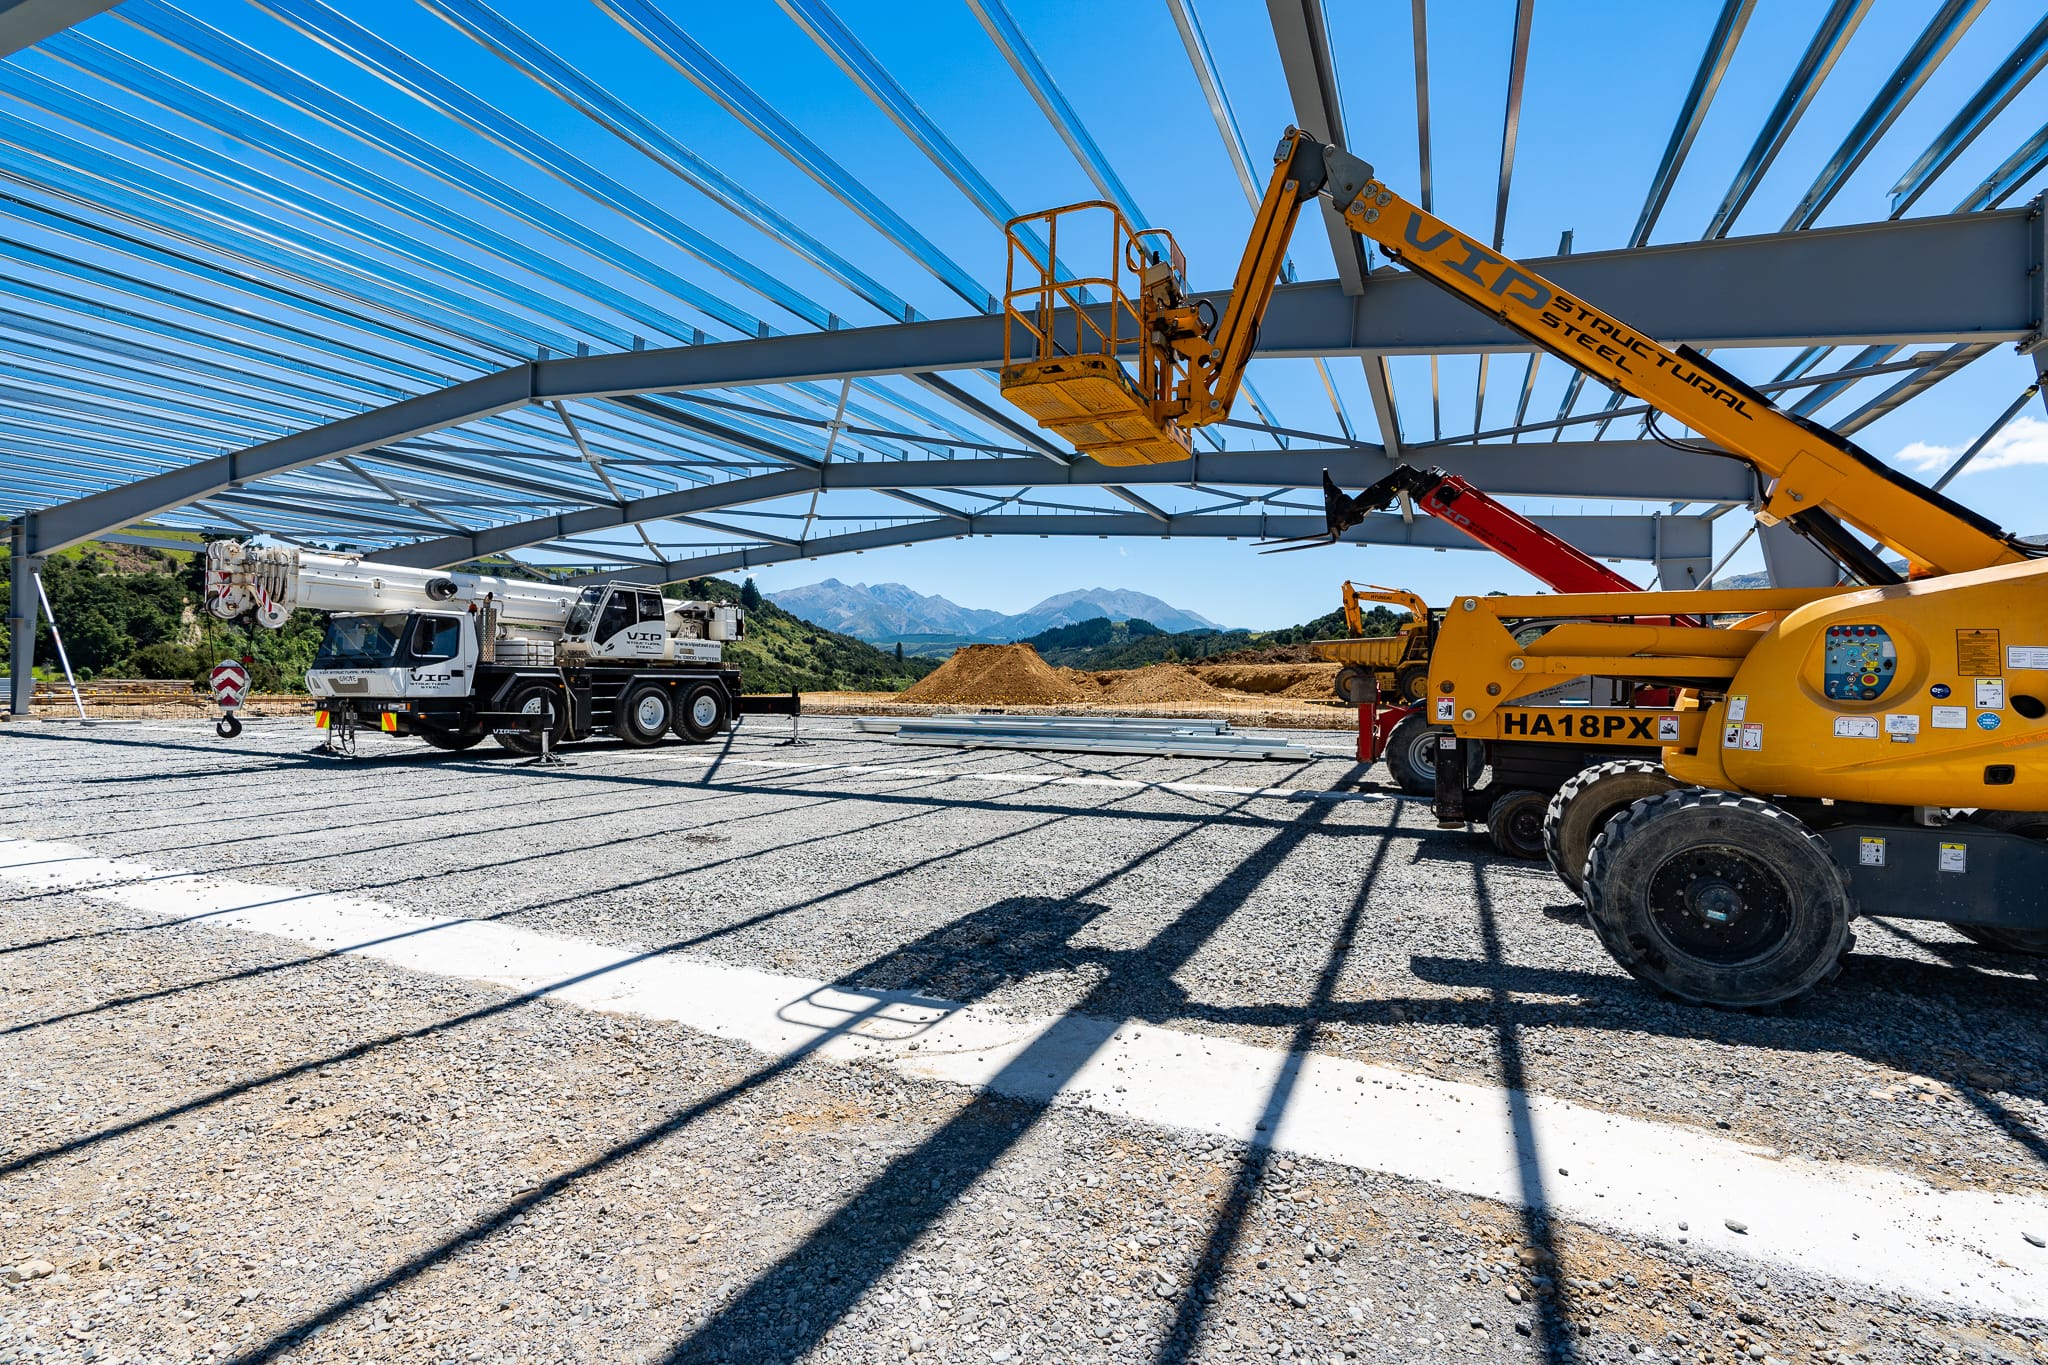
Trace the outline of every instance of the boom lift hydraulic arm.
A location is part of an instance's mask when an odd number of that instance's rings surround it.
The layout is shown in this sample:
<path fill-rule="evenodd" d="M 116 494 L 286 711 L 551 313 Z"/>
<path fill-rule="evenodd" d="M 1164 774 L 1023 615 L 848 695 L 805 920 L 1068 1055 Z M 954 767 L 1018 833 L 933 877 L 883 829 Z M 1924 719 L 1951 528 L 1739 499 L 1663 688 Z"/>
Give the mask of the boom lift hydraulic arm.
<path fill-rule="evenodd" d="M 1986 519 L 1882 463 L 1841 436 L 1777 409 L 1768 398 L 1688 347 L 1667 348 L 1513 260 L 1490 250 L 1385 187 L 1365 161 L 1296 129 L 1282 139 L 1227 308 L 1205 327 L 1206 300 L 1190 305 L 1177 250 L 1146 251 L 1147 233 L 1130 237 L 1129 267 L 1145 281 L 1134 335 L 1094 337 L 1114 341 L 1099 358 L 1122 379 L 1116 353 L 1136 349 L 1142 383 L 1123 382 L 1123 405 L 1101 389 L 1086 393 L 1074 381 L 1088 338 L 1063 351 L 1052 332 L 1054 303 L 1082 304 L 1072 282 L 1063 282 L 1052 255 L 1041 262 L 1012 223 L 1007 338 L 1035 337 L 1034 356 L 1017 362 L 1006 352 L 1002 386 L 1007 397 L 1105 463 L 1155 462 L 1187 457 L 1186 429 L 1227 419 L 1263 315 L 1278 281 L 1286 245 L 1303 206 L 1320 194 L 1336 205 L 1350 228 L 1405 266 L 1487 313 L 1530 342 L 1702 434 L 1708 450 L 1752 464 L 1768 486 L 1757 515 L 1767 524 L 1783 522 L 1817 542 L 1857 577 L 1873 585 L 1898 581 L 1899 575 L 1849 528 L 1905 558 L 1913 575 L 1958 572 L 2020 562 L 2039 554 Z M 1041 268 L 1037 284 L 1017 287 L 1019 253 Z M 1100 205 L 1079 205 L 1035 217 L 1047 220 Z M 1036 312 L 1019 312 L 1019 299 L 1031 301 Z M 1112 427 L 1121 434 L 1090 442 Z"/>

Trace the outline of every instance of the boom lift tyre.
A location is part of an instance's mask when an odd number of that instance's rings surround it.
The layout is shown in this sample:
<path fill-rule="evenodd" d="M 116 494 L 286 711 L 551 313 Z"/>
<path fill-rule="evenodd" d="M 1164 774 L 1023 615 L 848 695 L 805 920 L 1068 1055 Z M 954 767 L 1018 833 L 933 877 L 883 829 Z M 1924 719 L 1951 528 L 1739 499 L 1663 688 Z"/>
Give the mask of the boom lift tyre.
<path fill-rule="evenodd" d="M 1435 790 L 1436 755 L 1440 736 L 1447 732 L 1447 727 L 1432 725 L 1421 711 L 1415 711 L 1397 723 L 1388 737 L 1384 760 L 1396 785 L 1411 796 L 1430 796 Z M 1485 745 L 1475 743 L 1466 745 L 1469 785 L 1476 785 L 1483 773 L 1486 762 Z"/>
<path fill-rule="evenodd" d="M 2002 951 L 2033 956 L 2048 956 L 2048 928 L 2021 928 L 1953 923 L 1949 926 L 1982 945 Z M 2048 840 L 2048 812 L 2022 812 L 1980 811 L 1970 818 L 1972 823 L 2038 840 Z"/>
<path fill-rule="evenodd" d="M 674 718 L 674 700 L 671 690 L 658 683 L 642 683 L 628 690 L 617 704 L 612 727 L 613 734 L 631 747 L 649 747 L 661 742 L 669 732 Z"/>
<path fill-rule="evenodd" d="M 1586 769 L 1571 778 L 1550 798 L 1542 825 L 1542 855 L 1574 894 L 1582 897 L 1585 866 L 1592 844 L 1611 819 L 1637 801 L 1675 789 L 1681 785 L 1664 772 L 1660 764 L 1636 758 L 1606 762 Z"/>
<path fill-rule="evenodd" d="M 726 695 L 712 684 L 702 684 L 690 690 L 677 710 L 676 734 L 692 743 L 707 743 L 728 727 L 730 717 Z"/>
<path fill-rule="evenodd" d="M 1484 819 L 1489 839 L 1495 849 L 1506 856 L 1531 861 L 1542 859 L 1545 855 L 1544 825 L 1549 799 L 1543 792 L 1525 788 L 1513 788 L 1495 793 L 1486 808 Z"/>
<path fill-rule="evenodd" d="M 549 748 L 557 748 L 568 738 L 570 717 L 559 688 L 551 683 L 534 681 L 516 685 L 507 696 L 505 710 L 523 717 L 542 716 L 550 706 L 553 711 L 553 727 L 548 739 Z M 542 753 L 541 739 L 536 734 L 522 733 L 498 733 L 494 737 L 501 747 L 515 754 L 529 757 Z"/>
<path fill-rule="evenodd" d="M 1847 878 L 1826 843 L 1791 814 L 1759 798 L 1685 787 L 1636 802 L 1610 822 L 1593 844 L 1585 878 L 1586 898 L 1594 928 L 1617 961 L 1634 976 L 1688 1002 L 1743 1008 L 1769 1006 L 1797 997 L 1834 975 L 1851 941 Z"/>

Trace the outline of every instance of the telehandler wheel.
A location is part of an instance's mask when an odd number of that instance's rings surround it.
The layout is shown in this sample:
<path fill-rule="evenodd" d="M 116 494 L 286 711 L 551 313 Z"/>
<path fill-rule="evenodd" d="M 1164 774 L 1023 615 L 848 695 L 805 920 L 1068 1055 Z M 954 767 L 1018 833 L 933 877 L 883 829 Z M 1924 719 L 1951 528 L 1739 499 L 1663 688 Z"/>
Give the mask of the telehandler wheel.
<path fill-rule="evenodd" d="M 1734 1008 L 1765 1007 L 1797 997 L 1834 975 L 1849 943 L 1851 908 L 1845 876 L 1825 843 L 1790 814 L 1760 799 L 1716 791 L 1680 789 L 1638 801 L 1613 819 L 1593 843 L 1584 880 L 1590 916 L 1605 946 L 1632 975 L 1689 1002 Z"/>
<path fill-rule="evenodd" d="M 674 702 L 670 690 L 657 683 L 645 683 L 626 691 L 620 698 L 611 729 L 614 735 L 631 747 L 648 747 L 659 743 L 668 733 L 674 720 Z"/>
<path fill-rule="evenodd" d="M 1998 927 L 1955 923 L 1950 926 L 1970 939 L 1992 949 L 2026 955 L 2048 956 L 2048 929 Z M 1978 811 L 1972 818 L 1973 823 L 2039 840 L 2048 839 L 2048 812 L 2012 812 Z"/>
<path fill-rule="evenodd" d="M 1420 702 L 1429 695 L 1429 666 L 1425 663 L 1416 663 L 1400 669 L 1396 674 L 1395 690 L 1399 698 L 1406 703 Z"/>
<path fill-rule="evenodd" d="M 424 728 L 418 731 L 419 736 L 430 746 L 443 751 L 462 751 L 474 747 L 486 737 L 483 729 L 469 730 L 433 730 Z"/>
<path fill-rule="evenodd" d="M 1549 800 L 1542 827 L 1543 856 L 1573 893 L 1582 897 L 1585 865 L 1592 844 L 1611 818 L 1638 800 L 1668 792 L 1681 785 L 1654 762 L 1629 758 L 1591 766 L 1568 780 Z"/>
<path fill-rule="evenodd" d="M 713 683 L 702 683 L 691 689 L 678 709 L 675 723 L 677 734 L 692 743 L 705 743 L 727 728 L 730 720 L 729 706 L 725 692 Z"/>
<path fill-rule="evenodd" d="M 1389 734 L 1384 760 L 1396 785 L 1411 796 L 1433 796 L 1435 789 L 1435 765 L 1439 738 L 1446 730 L 1431 724 L 1423 712 L 1417 711 L 1396 723 Z M 1466 745 L 1469 784 L 1476 786 L 1485 768 L 1486 758 L 1483 742 L 1473 741 Z"/>
<path fill-rule="evenodd" d="M 1484 817 L 1489 839 L 1498 852 L 1517 859 L 1538 860 L 1544 857 L 1543 823 L 1549 800 L 1539 791 L 1518 788 L 1505 790 L 1495 796 Z"/>
<path fill-rule="evenodd" d="M 525 716 L 544 715 L 544 708 L 552 707 L 554 714 L 554 726 L 549 738 L 549 748 L 559 748 L 567 737 L 569 725 L 566 700 L 556 688 L 544 683 L 534 682 L 516 687 L 507 700 L 506 710 Z M 541 743 L 537 734 L 495 734 L 496 742 L 507 751 L 524 756 L 532 756 L 541 753 Z"/>

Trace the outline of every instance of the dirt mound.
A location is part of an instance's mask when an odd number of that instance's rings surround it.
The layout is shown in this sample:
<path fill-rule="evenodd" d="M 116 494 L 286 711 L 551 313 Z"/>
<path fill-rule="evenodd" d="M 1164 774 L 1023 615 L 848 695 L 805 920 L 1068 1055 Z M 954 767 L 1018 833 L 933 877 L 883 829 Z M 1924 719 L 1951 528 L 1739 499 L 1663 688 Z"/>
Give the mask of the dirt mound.
<path fill-rule="evenodd" d="M 1209 656 L 1204 662 L 1218 664 L 1282 664 L 1318 662 L 1320 658 L 1309 644 L 1300 644 L 1256 649 L 1237 649 Z"/>
<path fill-rule="evenodd" d="M 1330 695 L 1339 665 L 1327 662 L 1297 663 L 1222 663 L 1197 665 L 1194 671 L 1201 680 L 1213 687 L 1265 696 L 1318 697 Z"/>
<path fill-rule="evenodd" d="M 1221 703 L 1233 700 L 1229 695 L 1211 686 L 1189 669 L 1177 664 L 1158 664 L 1135 670 L 1113 671 L 1097 675 L 1105 684 L 1099 700 L 1118 704 L 1187 702 L 1192 703 Z"/>
<path fill-rule="evenodd" d="M 899 695 L 899 700 L 915 703 L 960 704 L 1022 704 L 1059 705 L 1094 699 L 1075 686 L 1068 674 L 1049 665 L 1027 644 L 973 645 L 958 650 L 946 663 Z"/>

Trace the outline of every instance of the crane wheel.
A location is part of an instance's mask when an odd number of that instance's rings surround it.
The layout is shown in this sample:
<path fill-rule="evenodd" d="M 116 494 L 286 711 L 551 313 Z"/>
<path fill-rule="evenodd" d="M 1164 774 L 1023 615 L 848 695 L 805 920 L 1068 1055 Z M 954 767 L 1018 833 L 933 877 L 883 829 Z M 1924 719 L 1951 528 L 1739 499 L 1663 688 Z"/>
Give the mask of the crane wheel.
<path fill-rule="evenodd" d="M 242 732 L 242 724 L 237 717 L 230 715 L 224 715 L 216 721 L 216 734 L 223 739 L 234 739 Z"/>
<path fill-rule="evenodd" d="M 657 683 L 644 683 L 626 691 L 619 700 L 611 728 L 613 734 L 630 747 L 648 747 L 659 743 L 669 731 L 675 719 L 674 697 L 669 689 Z"/>
<path fill-rule="evenodd" d="M 1595 839 L 1613 817 L 1639 800 L 1669 792 L 1681 785 L 1654 762 L 1629 758 L 1595 765 L 1571 777 L 1550 799 L 1542 824 L 1542 853 L 1561 880 L 1578 896 L 1582 897 L 1586 860 Z"/>
<path fill-rule="evenodd" d="M 545 683 L 534 682 L 517 687 L 507 699 L 506 710 L 525 716 L 541 715 L 549 705 L 554 709 L 554 727 L 548 741 L 551 748 L 558 748 L 568 736 L 567 702 L 558 689 Z M 494 737 L 502 748 L 521 756 L 532 756 L 541 753 L 541 741 L 537 734 L 499 734 Z"/>
<path fill-rule="evenodd" d="M 2048 956 L 2048 928 L 2020 928 L 1953 923 L 1949 926 L 1979 944 L 2000 951 L 2033 956 Z M 2048 839 L 2048 812 L 2024 812 L 1978 811 L 1971 819 L 1971 823 L 2036 839 Z"/>
<path fill-rule="evenodd" d="M 462 751 L 474 747 L 486 737 L 483 729 L 467 730 L 442 730 L 420 729 L 417 734 L 430 746 L 443 751 Z"/>
<path fill-rule="evenodd" d="M 1389 734 L 1385 752 L 1385 761 L 1396 786 L 1411 796 L 1429 797 L 1435 792 L 1435 764 L 1439 737 L 1448 730 L 1431 724 L 1422 711 L 1418 710 L 1396 723 Z M 1483 742 L 1471 741 L 1466 746 L 1469 785 L 1476 786 L 1485 768 L 1486 758 Z"/>
<path fill-rule="evenodd" d="M 1803 995 L 1835 974 L 1850 942 L 1848 881 L 1826 843 L 1792 815 L 1762 799 L 1684 787 L 1634 804 L 1611 820 L 1592 845 L 1585 876 L 1585 894 L 1593 925 L 1609 951 L 1630 974 L 1685 1001 L 1727 1008 L 1767 1007 Z"/>
<path fill-rule="evenodd" d="M 1406 703 L 1419 703 L 1429 695 L 1429 666 L 1424 662 L 1403 667 L 1396 673 L 1395 690 L 1399 698 Z"/>
<path fill-rule="evenodd" d="M 701 683 L 689 690 L 677 712 L 675 726 L 679 736 L 694 744 L 707 742 L 728 728 L 730 721 L 730 705 L 724 690 L 713 683 Z"/>
<path fill-rule="evenodd" d="M 1489 840 L 1497 851 L 1508 857 L 1529 860 L 1541 860 L 1544 856 L 1543 825 L 1549 802 L 1543 793 L 1529 789 L 1507 789 L 1494 797 L 1484 817 Z"/>

